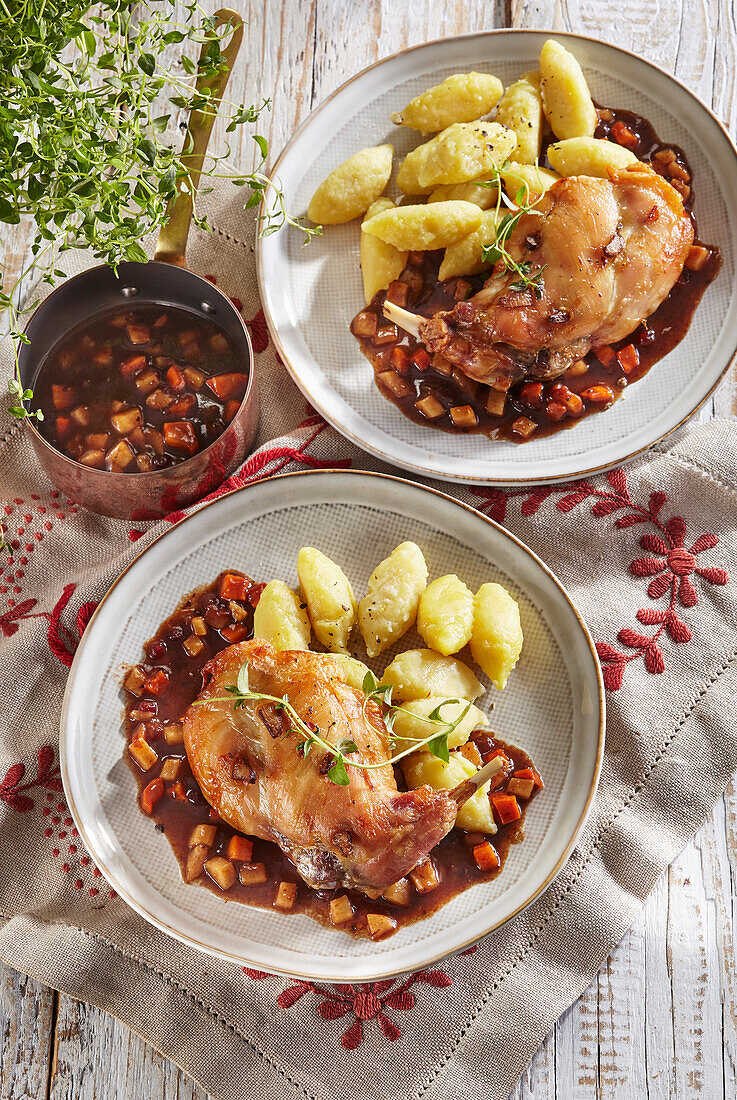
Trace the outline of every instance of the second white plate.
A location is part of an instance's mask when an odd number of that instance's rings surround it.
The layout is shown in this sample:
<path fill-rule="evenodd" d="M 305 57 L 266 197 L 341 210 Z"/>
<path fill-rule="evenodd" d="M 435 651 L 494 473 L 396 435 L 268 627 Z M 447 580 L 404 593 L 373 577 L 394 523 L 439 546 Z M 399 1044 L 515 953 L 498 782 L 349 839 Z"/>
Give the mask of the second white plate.
<path fill-rule="evenodd" d="M 696 217 L 701 238 L 721 248 L 724 264 L 715 282 L 708 288 L 684 341 L 607 411 L 585 419 L 573 428 L 519 445 L 478 435 L 454 435 L 415 423 L 404 417 L 376 388 L 372 370 L 349 330 L 351 319 L 364 304 L 359 259 L 360 223 L 325 228 L 324 235 L 303 248 L 300 234 L 287 229 L 258 241 L 257 258 L 262 304 L 277 347 L 301 391 L 337 430 L 377 457 L 418 474 L 460 481 L 509 484 L 550 482 L 574 478 L 620 464 L 675 429 L 699 408 L 726 370 L 734 354 L 737 331 L 737 290 L 734 277 L 737 230 L 737 152 L 716 117 L 677 80 L 644 60 L 611 45 L 578 36 L 555 34 L 581 62 L 596 102 L 636 111 L 651 120 L 662 140 L 682 145 L 695 172 Z M 333 168 L 358 149 L 389 141 L 395 146 L 395 165 L 418 140 L 418 136 L 391 124 L 390 115 L 416 94 L 453 73 L 474 69 L 496 73 L 506 85 L 536 65 L 547 32 L 505 30 L 449 39 L 416 47 L 381 61 L 344 84 L 299 127 L 274 168 L 291 211 L 303 214 L 317 185 Z"/>
<path fill-rule="evenodd" d="M 61 724 L 61 764 L 65 793 L 84 844 L 114 889 L 148 921 L 187 944 L 238 963 L 306 979 L 368 981 L 423 967 L 475 941 L 529 904 L 560 870 L 582 827 L 596 787 L 603 750 L 604 701 L 599 666 L 589 634 L 561 585 L 532 552 L 485 516 L 432 490 L 382 475 L 332 471 L 280 476 L 223 497 L 184 520 L 152 544 L 110 589 L 84 633 L 69 676 Z M 322 926 L 303 915 L 287 915 L 224 901 L 206 889 L 183 884 L 170 844 L 138 809 L 134 779 L 123 757 L 121 669 L 141 659 L 142 647 L 187 592 L 215 578 L 224 568 L 239 568 L 257 579 L 281 578 L 295 586 L 297 552 L 306 543 L 320 547 L 342 565 L 358 593 L 365 591 L 369 573 L 392 548 L 407 538 L 422 546 L 432 577 L 456 571 L 474 590 L 487 579 L 502 582 L 519 601 L 525 641 L 521 659 L 504 692 L 489 691 L 478 703 L 485 709 L 495 702 L 491 726 L 500 736 L 529 750 L 547 784 L 525 819 L 525 841 L 511 849 L 502 874 L 453 898 L 436 913 L 375 944 Z M 391 650 L 373 665 L 378 676 L 394 654 Z M 407 636 L 398 648 L 420 644 Z"/>

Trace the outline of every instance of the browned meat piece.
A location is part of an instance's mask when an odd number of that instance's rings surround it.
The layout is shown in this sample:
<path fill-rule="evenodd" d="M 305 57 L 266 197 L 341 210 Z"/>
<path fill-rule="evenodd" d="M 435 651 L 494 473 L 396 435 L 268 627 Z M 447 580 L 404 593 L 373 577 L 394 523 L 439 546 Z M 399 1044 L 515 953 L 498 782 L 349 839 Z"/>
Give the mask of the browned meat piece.
<path fill-rule="evenodd" d="M 286 694 L 302 720 L 315 724 L 322 738 L 332 744 L 349 737 L 359 749 L 345 758 L 380 764 L 389 757 L 389 740 L 379 707 L 372 701 L 367 708 L 371 721 L 367 723 L 362 711 L 365 695 L 347 684 L 340 662 L 328 655 L 299 651 L 277 652 L 269 644 L 255 640 L 229 646 L 205 666 L 206 685 L 198 698 L 206 703 L 189 707 L 184 720 L 185 745 L 191 768 L 207 801 L 227 823 L 244 833 L 277 843 L 293 863 L 304 880 L 314 888 L 356 887 L 379 892 L 400 879 L 429 853 L 455 823 L 458 804 L 451 791 L 436 791 L 427 786 L 400 794 L 391 764 L 369 771 L 348 766 L 349 786 L 336 786 L 326 775 L 331 760 L 315 745 L 305 759 L 296 750 L 302 738 L 290 730 L 289 719 L 271 703 L 256 700 L 234 711 L 232 699 L 217 701 L 235 681 L 241 666 L 248 661 L 250 689 L 280 697 Z"/>
<path fill-rule="evenodd" d="M 539 291 L 511 289 L 518 276 L 510 273 L 494 274 L 476 296 L 420 324 L 419 335 L 430 352 L 440 353 L 470 377 L 504 390 L 522 378 L 550 379 L 559 376 L 593 347 L 610 344 L 627 336 L 662 303 L 680 275 L 694 235 L 692 221 L 684 209 L 681 197 L 663 178 L 643 164 L 618 171 L 611 179 L 572 177 L 557 181 L 535 208 L 540 213 L 523 215 L 507 241 L 507 250 L 516 263 L 530 262 L 530 278 L 541 272 Z"/>

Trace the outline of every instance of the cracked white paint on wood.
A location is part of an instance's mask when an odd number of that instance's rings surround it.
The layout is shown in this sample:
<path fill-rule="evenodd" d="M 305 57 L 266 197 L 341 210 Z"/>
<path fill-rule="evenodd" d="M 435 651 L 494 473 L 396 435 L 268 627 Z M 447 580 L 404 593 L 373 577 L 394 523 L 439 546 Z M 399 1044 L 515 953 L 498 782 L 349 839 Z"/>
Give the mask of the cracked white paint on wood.
<path fill-rule="evenodd" d="M 737 787 L 731 786 L 704 827 L 658 883 L 640 915 L 588 990 L 554 1025 L 509 1100 L 737 1100 L 737 982 L 734 953 L 737 868 Z M 673 72 L 704 99 L 733 132 L 737 116 L 735 11 L 726 0 L 512 0 L 507 6 L 502 0 L 286 0 L 265 4 L 254 0 L 242 5 L 248 19 L 240 61 L 229 88 L 230 98 L 250 103 L 270 95 L 273 107 L 261 126 L 275 154 L 311 109 L 349 76 L 381 57 L 426 40 L 506 25 L 576 31 L 613 41 Z M 0 967 L 0 1100 L 109 1100 L 206 1100 L 205 1094 L 169 1062 L 113 1018 Z M 11 227 L 2 244 L 7 286 L 22 268 L 29 242 L 28 226 Z M 701 416 L 737 414 L 737 374 L 733 371 L 706 406 Z M 245 137 L 234 146 L 233 160 L 244 170 L 254 160 L 251 140 Z"/>

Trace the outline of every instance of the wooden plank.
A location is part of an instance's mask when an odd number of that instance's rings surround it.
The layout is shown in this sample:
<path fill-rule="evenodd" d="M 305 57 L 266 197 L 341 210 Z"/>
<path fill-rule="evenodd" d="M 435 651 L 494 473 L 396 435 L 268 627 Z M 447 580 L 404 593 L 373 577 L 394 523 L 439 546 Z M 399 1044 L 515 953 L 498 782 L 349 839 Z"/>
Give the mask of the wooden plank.
<path fill-rule="evenodd" d="M 78 1002 L 60 995 L 56 1025 L 54 1058 L 47 1100 L 107 1100 L 114 1095 L 117 1100 L 207 1100 L 207 1094 L 171 1062 L 162 1058 L 149 1046 L 118 1021 L 96 1008 Z M 35 1098 L 47 1093 L 28 1093 Z"/>
<path fill-rule="evenodd" d="M 672 992 L 667 958 L 668 910 L 668 878 L 663 874 L 648 898 L 643 914 L 645 933 L 644 980 L 645 997 L 644 1014 L 644 1037 L 646 1092 L 648 1100 L 670 1100 L 674 1045 L 673 1029 Z"/>
<path fill-rule="evenodd" d="M 0 1100 L 27 1100 L 46 1096 L 49 1077 L 55 994 L 49 989 L 0 963 L 0 1035 L 3 1041 L 0 1050 Z"/>

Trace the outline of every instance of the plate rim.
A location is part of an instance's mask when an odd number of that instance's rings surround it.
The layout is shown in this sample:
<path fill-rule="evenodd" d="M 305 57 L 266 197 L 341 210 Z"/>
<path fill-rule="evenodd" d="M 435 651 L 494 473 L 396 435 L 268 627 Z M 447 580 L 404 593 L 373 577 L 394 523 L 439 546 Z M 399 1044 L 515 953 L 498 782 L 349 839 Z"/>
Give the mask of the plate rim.
<path fill-rule="evenodd" d="M 733 339 L 733 349 L 719 375 L 698 402 L 672 426 L 649 442 L 614 460 L 561 475 L 549 474 L 537 477 L 481 477 L 472 473 L 462 474 L 448 473 L 388 454 L 343 427 L 338 417 L 326 410 L 302 382 L 281 341 L 272 315 L 267 292 L 263 258 L 264 238 L 257 233 L 255 257 L 258 291 L 267 326 L 277 352 L 298 389 L 332 427 L 362 451 L 417 476 L 430 477 L 454 484 L 468 485 L 529 486 L 563 483 L 605 472 L 630 461 L 669 437 L 700 411 L 737 361 L 737 327 Z M 454 36 L 451 40 L 446 36 L 409 46 L 378 59 L 344 81 L 315 106 L 293 132 L 282 149 L 269 173 L 270 177 L 277 177 L 280 165 L 302 133 L 335 97 L 356 81 L 380 66 L 413 52 L 445 43 L 503 35 L 546 35 L 603 46 L 653 70 L 673 83 L 684 93 L 715 123 L 734 158 L 737 169 L 737 146 L 726 126 L 711 108 L 679 78 L 656 63 L 630 50 L 592 35 L 550 29 L 529 28 L 497 28 Z M 259 219 L 265 214 L 268 196 L 265 192 L 259 210 Z"/>
<path fill-rule="evenodd" d="M 233 495 L 255 490 L 262 484 L 281 480 L 333 476 L 349 481 L 353 477 L 376 478 L 396 483 L 405 488 L 428 493 L 465 510 L 514 543 L 518 551 L 530 556 L 543 571 L 568 605 L 589 648 L 598 689 L 598 726 L 596 755 L 592 778 L 582 811 L 560 856 L 542 883 L 508 914 L 450 950 L 437 952 L 418 965 L 426 968 L 477 943 L 525 910 L 551 885 L 566 863 L 585 826 L 596 795 L 604 758 L 606 723 L 606 702 L 602 671 L 593 640 L 584 619 L 566 588 L 549 566 L 517 536 L 488 516 L 466 503 L 441 490 L 394 475 L 376 471 L 321 469 L 277 474 L 227 491 L 177 521 L 158 535 L 129 562 L 104 593 L 80 640 L 66 682 L 59 723 L 59 758 L 61 779 L 69 810 L 82 841 L 106 880 L 124 902 L 154 927 L 175 939 L 206 954 L 238 965 L 252 967 L 297 980 L 319 980 L 343 984 L 357 981 L 374 981 L 397 976 L 417 970 L 417 964 L 397 968 L 388 961 L 386 965 L 375 965 L 384 956 L 372 956 L 354 961 L 370 968 L 370 973 L 345 977 L 345 958 L 342 964 L 343 972 L 321 973 L 278 966 L 212 946 L 171 926 L 153 914 L 119 882 L 92 841 L 74 797 L 69 767 L 67 729 L 74 682 L 93 635 L 92 627 L 107 600 L 133 567 L 157 544 L 204 510 Z"/>

